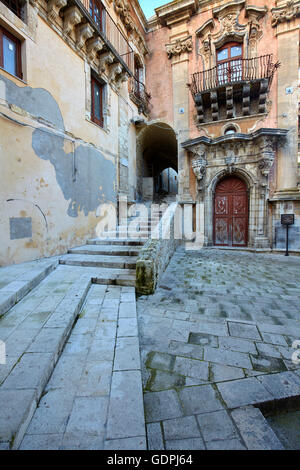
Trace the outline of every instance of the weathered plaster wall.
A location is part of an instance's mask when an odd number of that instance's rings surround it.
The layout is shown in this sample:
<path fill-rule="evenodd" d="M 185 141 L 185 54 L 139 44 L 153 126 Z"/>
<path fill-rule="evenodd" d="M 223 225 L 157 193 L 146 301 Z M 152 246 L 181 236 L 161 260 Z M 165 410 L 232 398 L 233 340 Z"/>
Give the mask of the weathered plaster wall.
<path fill-rule="evenodd" d="M 34 11 L 37 27 L 35 37 L 27 38 L 23 46 L 25 81 L 20 80 L 0 69 L 0 183 L 0 241 L 0 265 L 16 263 L 64 252 L 70 247 L 84 243 L 87 238 L 94 236 L 98 220 L 97 209 L 102 202 L 116 203 L 118 194 L 118 158 L 120 149 L 127 148 L 126 156 L 133 170 L 135 166 L 135 128 L 128 130 L 130 118 L 138 113 L 133 103 L 129 102 L 128 91 L 126 81 L 121 88 L 123 108 L 123 131 L 120 146 L 119 117 L 119 103 L 121 99 L 116 91 L 107 85 L 107 104 L 106 129 L 102 129 L 90 121 L 88 110 L 90 85 L 85 62 Z"/>

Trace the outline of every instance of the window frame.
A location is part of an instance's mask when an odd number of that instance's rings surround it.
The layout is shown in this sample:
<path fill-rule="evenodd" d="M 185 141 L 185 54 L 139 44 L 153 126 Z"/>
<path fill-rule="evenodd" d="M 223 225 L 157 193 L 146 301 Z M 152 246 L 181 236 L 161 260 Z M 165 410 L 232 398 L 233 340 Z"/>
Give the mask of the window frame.
<path fill-rule="evenodd" d="M 225 43 L 222 47 L 216 49 L 216 57 L 217 77 L 218 81 L 222 84 L 227 83 L 234 81 L 240 81 L 232 79 L 236 76 L 240 77 L 240 80 L 243 80 L 243 65 L 244 49 L 243 44 L 236 41 L 230 41 Z M 239 46 L 241 49 L 241 54 L 237 56 L 231 58 L 231 49 L 236 46 Z M 228 59 L 218 60 L 218 54 L 224 50 L 228 50 Z M 232 63 L 236 65 L 239 63 L 240 61 L 241 70 L 237 71 L 231 70 L 231 65 Z M 224 67 L 226 63 L 229 68 L 228 70 Z"/>
<path fill-rule="evenodd" d="M 243 44 L 235 41 L 231 41 L 224 44 L 224 45 L 216 50 L 217 55 L 216 60 L 217 58 L 217 65 L 221 64 L 225 62 L 228 62 L 236 60 L 243 59 Z M 241 55 L 235 57 L 231 57 L 231 48 L 235 46 L 237 46 L 241 47 L 242 50 Z M 218 54 L 224 50 L 227 49 L 229 50 L 228 58 L 223 60 L 218 60 Z"/>
<path fill-rule="evenodd" d="M 104 129 L 104 95 L 105 91 L 104 89 L 105 85 L 102 81 L 97 78 L 92 73 L 91 78 L 91 120 L 96 124 L 103 129 Z M 100 106 L 101 118 L 99 119 L 96 117 L 95 112 L 95 103 L 96 105 L 95 96 L 95 84 L 97 84 L 98 85 L 101 92 L 100 95 Z"/>
<path fill-rule="evenodd" d="M 89 13 L 95 23 L 96 23 L 99 28 L 101 32 L 105 33 L 105 25 L 106 21 L 105 20 L 106 10 L 101 0 L 89 0 Z M 100 12 L 100 19 L 97 15 L 97 19 L 100 21 L 100 26 L 98 26 L 97 22 L 95 19 L 95 7 L 97 6 Z"/>
<path fill-rule="evenodd" d="M 18 0 L 2 0 L 2 1 L 7 8 L 11 11 L 19 18 L 24 22 L 24 18 L 25 14 L 24 9 L 25 3 Z"/>
<path fill-rule="evenodd" d="M 0 24 L 0 67 L 8 73 L 11 73 L 5 69 L 4 66 L 4 59 L 3 40 L 3 36 L 5 36 L 13 42 L 15 43 L 16 47 L 16 53 L 15 57 L 16 63 L 16 74 L 10 74 L 18 78 L 22 79 L 23 77 L 22 71 L 21 52 L 21 42 L 19 38 L 18 38 L 8 31 Z"/>

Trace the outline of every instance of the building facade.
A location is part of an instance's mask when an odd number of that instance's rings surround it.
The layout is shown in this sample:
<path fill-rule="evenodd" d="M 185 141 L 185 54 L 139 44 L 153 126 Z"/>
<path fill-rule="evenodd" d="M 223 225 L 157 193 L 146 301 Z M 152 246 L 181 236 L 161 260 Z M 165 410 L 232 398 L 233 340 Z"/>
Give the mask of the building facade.
<path fill-rule="evenodd" d="M 184 0 L 172 2 L 156 10 L 156 17 L 149 21 L 147 38 L 150 52 L 146 59 L 147 85 L 153 97 L 152 119 L 164 120 L 175 132 L 178 144 L 178 172 L 179 182 L 178 201 L 195 206 L 198 201 L 204 204 L 204 225 L 205 243 L 209 246 L 250 247 L 254 249 L 283 249 L 285 245 L 285 229 L 281 224 L 281 214 L 294 213 L 297 221 L 290 229 L 290 248 L 300 250 L 300 201 L 298 160 L 299 124 L 299 45 L 300 1 L 269 1 L 243 1 Z"/>
<path fill-rule="evenodd" d="M 0 264 L 4 265 L 62 253 L 72 246 L 79 245 L 90 236 L 94 236 L 99 217 L 97 211 L 101 203 L 116 203 L 120 195 L 126 195 L 132 202 L 136 197 L 136 130 L 133 121 L 136 116 L 147 116 L 148 97 L 144 84 L 145 56 L 147 52 L 146 39 L 146 21 L 138 2 L 132 1 L 125 9 L 121 2 L 90 0 L 51 0 L 47 1 L 3 0 L 0 4 L 0 136 L 1 180 L 0 236 L 1 240 Z"/>
<path fill-rule="evenodd" d="M 158 190 L 170 188 L 165 179 L 166 171 L 173 176 L 172 192 L 178 187 L 177 202 L 191 206 L 195 215 L 197 203 L 204 204 L 204 232 L 206 245 L 281 250 L 285 244 L 285 230 L 279 217 L 286 212 L 295 214 L 295 225 L 290 228 L 290 248 L 300 252 L 300 198 L 298 160 L 299 136 L 299 47 L 300 1 L 270 1 L 267 6 L 263 0 L 176 0 L 156 9 L 154 18 L 146 19 L 137 0 L 0 0 L 0 159 L 1 163 L 0 266 L 59 254 L 93 236 L 101 215 L 99 209 L 103 203 L 116 203 L 125 196 L 130 203 L 152 199 Z"/>

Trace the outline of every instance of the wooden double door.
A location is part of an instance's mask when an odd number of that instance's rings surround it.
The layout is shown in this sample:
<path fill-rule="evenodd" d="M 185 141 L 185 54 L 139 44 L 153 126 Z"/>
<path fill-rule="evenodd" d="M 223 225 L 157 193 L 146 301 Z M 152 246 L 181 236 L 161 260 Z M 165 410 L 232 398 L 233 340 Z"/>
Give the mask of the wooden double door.
<path fill-rule="evenodd" d="M 216 189 L 214 201 L 214 242 L 216 246 L 246 247 L 248 243 L 248 231 L 249 209 L 247 187 L 244 181 L 234 176 L 230 176 L 220 181 L 217 186 Z"/>

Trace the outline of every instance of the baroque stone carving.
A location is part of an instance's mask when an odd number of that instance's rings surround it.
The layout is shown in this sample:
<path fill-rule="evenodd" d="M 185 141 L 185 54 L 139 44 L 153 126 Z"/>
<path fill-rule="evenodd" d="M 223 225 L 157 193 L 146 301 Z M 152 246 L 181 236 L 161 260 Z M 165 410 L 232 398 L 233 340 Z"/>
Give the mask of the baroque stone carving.
<path fill-rule="evenodd" d="M 100 74 L 105 72 L 106 71 L 106 67 L 114 63 L 114 55 L 110 52 L 106 52 L 102 54 L 101 54 L 99 62 L 99 72 Z"/>
<path fill-rule="evenodd" d="M 136 26 L 133 18 L 130 12 L 130 8 L 129 3 L 125 0 L 114 0 L 114 6 L 115 10 L 120 17 L 125 27 L 128 32 L 136 42 L 139 48 L 143 50 L 144 56 L 148 51 L 148 49 L 145 41 L 142 35 Z"/>
<path fill-rule="evenodd" d="M 259 144 L 260 151 L 262 155 L 262 159 L 260 160 L 258 165 L 262 175 L 265 177 L 268 177 L 271 169 L 273 165 L 275 159 L 277 143 L 270 137 L 266 137 L 262 139 L 261 140 Z"/>
<path fill-rule="evenodd" d="M 76 45 L 78 49 L 82 49 L 86 41 L 93 36 L 94 32 L 92 27 L 88 24 L 90 23 L 85 23 L 78 26 L 77 27 L 76 32 L 77 42 L 76 40 Z"/>
<path fill-rule="evenodd" d="M 127 30 L 131 31 L 135 27 L 133 19 L 130 13 L 129 6 L 129 5 L 126 1 L 122 0 L 115 0 L 114 3 L 114 7 L 116 11 L 120 16 Z"/>
<path fill-rule="evenodd" d="M 202 191 L 203 187 L 203 183 L 206 175 L 207 163 L 206 155 L 205 146 L 201 145 L 190 148 L 190 150 L 193 155 L 193 157 L 191 161 L 191 165 L 195 176 L 197 180 L 198 187 L 198 191 Z"/>
<path fill-rule="evenodd" d="M 279 24 L 284 22 L 286 21 L 290 21 L 297 17 L 300 13 L 300 2 L 288 1 L 285 6 L 283 6 L 279 8 L 275 8 L 271 10 L 272 14 L 272 26 L 275 27 Z"/>
<path fill-rule="evenodd" d="M 199 50 L 199 54 L 204 58 L 205 68 L 209 68 L 215 65 L 211 61 L 214 50 L 225 42 L 227 37 L 228 38 L 242 42 L 248 37 L 249 57 L 253 57 L 256 55 L 257 45 L 263 34 L 261 20 L 266 14 L 269 8 L 265 7 L 244 6 L 246 2 L 242 0 L 238 2 L 231 2 L 219 8 L 213 10 L 214 19 L 209 20 L 200 27 L 196 33 L 200 39 Z M 245 16 L 247 19 L 247 24 L 240 24 L 238 20 L 241 11 L 245 7 Z M 219 25 L 217 27 L 216 19 Z"/>
<path fill-rule="evenodd" d="M 74 27 L 80 23 L 82 19 L 82 15 L 79 10 L 76 6 L 71 6 L 64 12 L 63 33 L 66 35 L 70 34 L 73 28 Z"/>
<path fill-rule="evenodd" d="M 54 21 L 59 17 L 59 13 L 61 9 L 67 5 L 67 0 L 49 0 L 48 4 L 47 5 L 47 15 L 50 20 Z"/>
<path fill-rule="evenodd" d="M 174 56 L 180 55 L 181 54 L 185 52 L 190 52 L 193 50 L 193 46 L 192 37 L 190 36 L 187 38 L 183 39 L 179 39 L 172 43 L 166 45 L 166 51 L 169 59 L 170 59 Z"/>
<path fill-rule="evenodd" d="M 104 42 L 98 37 L 94 37 L 90 39 L 89 39 L 86 44 L 87 52 L 89 59 L 93 61 L 96 58 L 97 52 L 102 50 L 104 46 Z"/>

